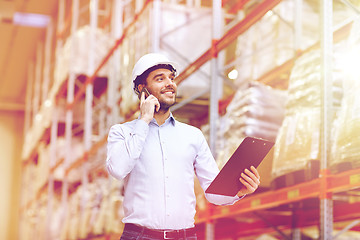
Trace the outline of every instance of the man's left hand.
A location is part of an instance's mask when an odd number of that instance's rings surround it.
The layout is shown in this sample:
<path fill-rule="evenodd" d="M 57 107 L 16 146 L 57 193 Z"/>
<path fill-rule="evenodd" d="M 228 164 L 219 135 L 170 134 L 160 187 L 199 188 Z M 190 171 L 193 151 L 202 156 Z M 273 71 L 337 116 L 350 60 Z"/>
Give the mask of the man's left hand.
<path fill-rule="evenodd" d="M 253 193 L 257 189 L 260 184 L 260 176 L 258 172 L 255 167 L 251 166 L 251 172 L 249 169 L 245 169 L 243 173 L 241 173 L 241 178 L 240 176 L 239 180 L 243 185 L 243 186 L 239 191 L 237 194 L 239 197 L 245 196 L 244 195 Z"/>

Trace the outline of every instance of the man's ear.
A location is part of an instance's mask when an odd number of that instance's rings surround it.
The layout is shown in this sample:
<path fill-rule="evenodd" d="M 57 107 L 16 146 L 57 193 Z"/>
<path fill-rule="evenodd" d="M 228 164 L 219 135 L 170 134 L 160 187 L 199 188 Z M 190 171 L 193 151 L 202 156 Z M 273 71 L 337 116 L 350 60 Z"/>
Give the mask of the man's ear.
<path fill-rule="evenodd" d="M 136 87 L 138 88 L 138 91 L 140 94 L 144 86 L 144 84 L 140 84 Z"/>
<path fill-rule="evenodd" d="M 143 89 L 145 86 L 144 84 L 140 84 L 137 86 L 138 94 L 138 98 L 140 99 L 141 98 L 141 94 Z"/>

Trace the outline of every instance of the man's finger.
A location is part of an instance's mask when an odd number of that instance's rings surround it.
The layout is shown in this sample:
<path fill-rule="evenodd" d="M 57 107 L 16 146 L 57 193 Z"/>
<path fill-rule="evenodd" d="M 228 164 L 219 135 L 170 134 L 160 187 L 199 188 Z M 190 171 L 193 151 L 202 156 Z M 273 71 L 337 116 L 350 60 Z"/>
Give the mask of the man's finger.
<path fill-rule="evenodd" d="M 141 92 L 141 99 L 140 97 L 141 104 L 145 99 L 145 92 Z"/>
<path fill-rule="evenodd" d="M 158 101 L 155 105 L 156 111 L 157 113 L 160 109 L 160 105 Z"/>
<path fill-rule="evenodd" d="M 259 180 L 260 178 L 260 176 L 257 170 L 254 166 L 251 166 L 251 169 L 252 171 Z"/>

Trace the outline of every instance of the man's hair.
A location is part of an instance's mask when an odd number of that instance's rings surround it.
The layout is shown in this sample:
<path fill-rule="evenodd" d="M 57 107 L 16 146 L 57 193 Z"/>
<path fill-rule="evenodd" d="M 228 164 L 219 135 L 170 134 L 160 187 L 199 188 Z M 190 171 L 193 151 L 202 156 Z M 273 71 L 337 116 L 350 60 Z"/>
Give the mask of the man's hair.
<path fill-rule="evenodd" d="M 138 85 L 141 84 L 145 84 L 146 86 L 146 80 L 149 74 L 153 71 L 159 69 L 167 69 L 173 72 L 174 73 L 176 73 L 176 69 L 174 69 L 172 65 L 168 64 L 159 64 L 152 67 L 151 67 L 142 73 L 141 75 L 137 76 L 135 80 L 134 81 L 134 90 L 136 94 L 138 94 L 140 93 L 138 89 Z"/>

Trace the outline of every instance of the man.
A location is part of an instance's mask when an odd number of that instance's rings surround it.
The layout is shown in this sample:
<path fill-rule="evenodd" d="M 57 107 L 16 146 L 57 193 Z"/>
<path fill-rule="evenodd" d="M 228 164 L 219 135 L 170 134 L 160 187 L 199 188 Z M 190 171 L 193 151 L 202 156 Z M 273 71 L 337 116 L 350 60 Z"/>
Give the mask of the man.
<path fill-rule="evenodd" d="M 123 204 L 125 215 L 123 220 L 125 227 L 121 239 L 196 239 L 194 228 L 194 221 L 196 201 L 194 191 L 194 174 L 198 178 L 202 189 L 206 190 L 217 174 L 219 170 L 206 141 L 201 131 L 195 127 L 176 121 L 170 111 L 170 107 L 175 104 L 177 86 L 174 81 L 176 74 L 176 66 L 163 55 L 156 53 L 150 53 L 140 58 L 134 67 L 133 72 L 134 91 L 140 96 L 140 116 L 135 120 L 122 124 L 116 124 L 109 130 L 107 156 L 106 165 L 109 173 L 117 179 L 124 180 L 124 199 Z M 235 197 L 230 197 L 211 194 L 204 194 L 209 202 L 219 205 L 233 204 L 246 194 L 253 193 L 260 183 L 260 176 L 253 166 L 250 171 L 246 169 L 239 180 L 244 186 Z M 144 88 L 148 90 L 148 96 Z"/>

